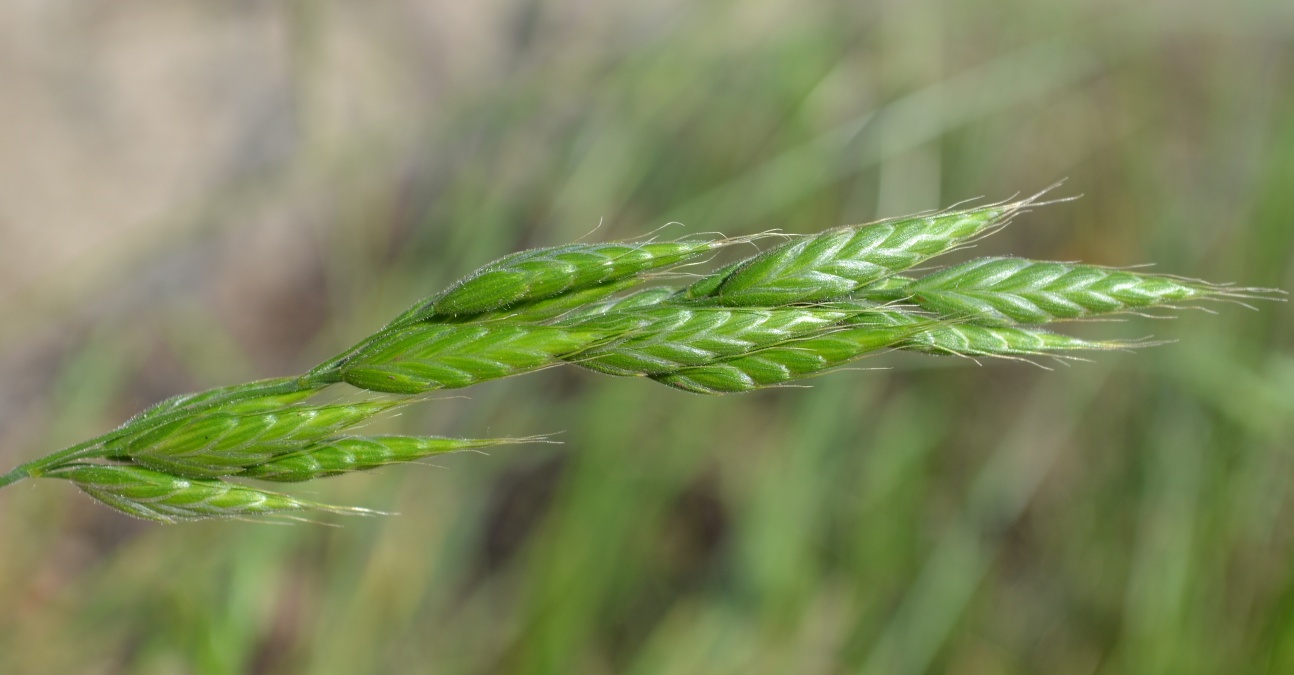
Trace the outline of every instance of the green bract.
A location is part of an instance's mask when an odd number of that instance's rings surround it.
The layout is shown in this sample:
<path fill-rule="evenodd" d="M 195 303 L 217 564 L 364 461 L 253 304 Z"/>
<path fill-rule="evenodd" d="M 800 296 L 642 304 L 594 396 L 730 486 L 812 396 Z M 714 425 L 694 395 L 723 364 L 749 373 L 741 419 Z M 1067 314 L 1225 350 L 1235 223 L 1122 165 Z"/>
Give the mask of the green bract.
<path fill-rule="evenodd" d="M 856 290 L 951 250 L 1001 225 L 1020 208 L 1013 204 L 835 229 L 789 242 L 727 268 L 690 286 L 687 291 L 687 297 L 710 300 L 728 306 L 769 306 L 823 301 L 846 296 Z"/>
<path fill-rule="evenodd" d="M 817 375 L 881 349 L 899 346 L 904 340 L 937 323 L 933 321 L 920 321 L 907 325 L 841 327 L 825 333 L 732 358 L 718 360 L 710 364 L 680 369 L 672 373 L 656 376 L 655 380 L 674 387 L 697 393 L 710 394 L 747 392 Z"/>
<path fill-rule="evenodd" d="M 1096 266 L 1005 258 L 980 259 L 914 278 L 910 269 L 996 230 L 1037 198 L 1009 203 L 895 219 L 792 238 L 746 259 L 723 266 L 685 287 L 640 286 L 660 279 L 662 272 L 738 241 L 726 239 L 639 243 L 575 244 L 516 253 L 486 265 L 444 291 L 418 303 L 371 336 L 301 376 L 260 381 L 174 397 L 149 408 L 115 430 L 24 465 L 1 477 L 0 487 L 31 476 L 67 479 L 104 504 L 135 516 L 165 522 L 317 510 L 348 513 L 365 511 L 322 505 L 232 482 L 236 480 L 299 482 L 418 460 L 450 451 L 543 439 L 458 439 L 404 436 L 340 435 L 425 391 L 466 386 L 562 364 L 575 364 L 604 374 L 645 377 L 688 392 L 712 394 L 753 391 L 810 378 L 888 348 L 938 355 L 1025 357 L 1131 347 L 1118 341 L 1088 341 L 1031 326 L 1207 300 L 1273 297 L 1274 291 L 1237 288 Z M 364 400 L 309 403 L 322 390 L 342 382 L 369 393 Z"/>
<path fill-rule="evenodd" d="M 651 270 L 675 265 L 721 246 L 723 241 L 681 241 L 677 242 L 649 243 L 575 244 L 515 253 L 486 265 L 433 298 L 417 305 L 396 319 L 391 325 L 405 325 L 437 316 L 452 316 L 476 314 L 508 307 L 521 302 L 541 300 L 642 274 Z"/>
<path fill-rule="evenodd" d="M 209 412 L 175 420 L 141 432 L 108 441 L 103 445 L 110 456 L 128 458 L 141 465 L 180 476 L 196 478 L 212 478 L 233 473 L 294 451 L 363 421 L 394 406 L 395 402 L 369 402 L 353 404 L 316 406 L 291 405 L 275 407 L 281 396 L 237 403 Z"/>
<path fill-rule="evenodd" d="M 1163 307 L 1189 301 L 1228 296 L 1228 290 L 1223 287 L 1162 276 L 1086 265 L 1034 261 L 1017 258 L 982 258 L 913 281 L 906 289 L 915 303 L 930 311 L 945 315 L 968 315 L 981 322 L 996 324 L 1037 324 L 1154 307 Z"/>
<path fill-rule="evenodd" d="M 465 439 L 434 437 L 394 436 L 338 438 L 311 445 L 296 453 L 247 468 L 239 475 L 250 478 L 283 482 L 297 482 L 371 469 L 390 464 L 415 461 L 433 455 L 505 444 L 538 441 L 542 438 L 516 439 Z"/>
<path fill-rule="evenodd" d="M 343 513 L 374 513 L 368 510 L 330 506 L 302 500 L 290 496 L 216 480 L 191 480 L 152 470 L 129 466 L 74 464 L 57 467 L 42 475 L 69 480 L 96 500 L 130 515 L 165 523 L 196 520 L 245 517 L 311 510 L 319 510 Z"/>
<path fill-rule="evenodd" d="M 488 324 L 422 324 L 399 330 L 380 343 L 356 355 L 341 370 L 341 379 L 354 386 L 374 391 L 411 394 L 442 388 L 457 388 L 533 370 L 554 364 L 562 357 L 573 355 L 600 341 L 613 337 L 614 333 L 604 330 L 497 322 Z"/>
<path fill-rule="evenodd" d="M 576 362 L 589 369 L 612 375 L 663 375 L 689 367 L 700 366 L 807 335 L 817 334 L 829 329 L 851 316 L 849 311 L 793 307 L 770 309 L 732 309 L 699 307 L 657 306 L 634 310 L 630 315 L 645 322 L 622 339 L 585 350 Z"/>
<path fill-rule="evenodd" d="M 1070 351 L 1096 351 L 1126 348 L 1131 344 L 1109 341 L 1095 342 L 1037 329 L 986 326 L 967 324 L 941 326 L 920 332 L 903 341 L 899 348 L 933 354 L 945 354 L 969 356 L 1027 356 Z"/>

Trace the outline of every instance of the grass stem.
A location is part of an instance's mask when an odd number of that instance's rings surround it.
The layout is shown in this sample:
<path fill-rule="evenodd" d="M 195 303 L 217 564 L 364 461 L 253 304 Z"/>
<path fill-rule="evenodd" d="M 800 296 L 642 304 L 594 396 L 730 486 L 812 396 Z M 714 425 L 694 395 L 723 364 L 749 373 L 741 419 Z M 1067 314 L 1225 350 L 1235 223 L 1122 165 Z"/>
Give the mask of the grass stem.
<path fill-rule="evenodd" d="M 29 476 L 26 465 L 22 465 L 7 473 L 0 477 L 0 489 L 12 484 L 21 481 Z"/>

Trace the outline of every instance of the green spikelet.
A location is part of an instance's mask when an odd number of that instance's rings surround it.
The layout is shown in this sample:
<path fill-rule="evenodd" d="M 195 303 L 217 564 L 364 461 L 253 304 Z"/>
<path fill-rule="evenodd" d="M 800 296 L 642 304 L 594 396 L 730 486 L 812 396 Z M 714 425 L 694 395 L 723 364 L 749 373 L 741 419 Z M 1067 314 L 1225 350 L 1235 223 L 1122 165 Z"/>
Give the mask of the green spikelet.
<path fill-rule="evenodd" d="M 923 321 L 911 323 L 896 321 L 891 325 L 865 325 L 844 327 L 825 334 L 795 341 L 704 366 L 683 369 L 653 378 L 664 384 L 695 393 L 716 394 L 745 392 L 780 385 L 795 380 L 817 375 L 881 349 L 896 346 L 935 322 Z"/>
<path fill-rule="evenodd" d="M 644 322 L 626 337 L 590 349 L 580 354 L 574 363 L 598 372 L 622 376 L 667 374 L 684 368 L 704 365 L 804 336 L 821 332 L 851 316 L 848 311 L 793 307 L 770 309 L 736 309 L 671 307 L 651 307 L 626 313 Z"/>
<path fill-rule="evenodd" d="M 1148 308 L 1168 306 L 1209 298 L 1236 297 L 1236 289 L 1169 277 L 1087 265 L 1035 261 L 1018 258 L 981 258 L 922 278 L 907 286 L 911 299 L 924 309 L 943 315 L 971 317 L 977 323 L 995 325 L 1038 324 Z"/>
<path fill-rule="evenodd" d="M 1029 201 L 839 228 L 794 240 L 724 269 L 690 286 L 685 294 L 689 299 L 705 300 L 728 306 L 773 306 L 797 303 L 819 302 L 846 297 L 855 291 L 959 246 L 1000 226 Z"/>
<path fill-rule="evenodd" d="M 325 385 L 321 383 L 311 383 L 299 377 L 262 380 L 233 386 L 216 388 L 202 392 L 173 396 L 150 407 L 131 418 L 125 425 L 142 425 L 157 418 L 182 411 L 192 413 L 217 407 L 228 409 L 237 403 L 246 406 L 245 410 L 268 409 L 289 405 L 307 398 Z"/>
<path fill-rule="evenodd" d="M 889 329 L 904 326 L 922 326 L 921 330 L 914 333 L 892 346 L 898 349 L 938 355 L 987 356 L 1032 356 L 1077 351 L 1105 351 L 1130 348 L 1137 345 L 1133 343 L 1110 341 L 1095 342 L 1033 328 L 1007 327 L 977 325 L 960 320 L 933 320 L 900 310 L 880 310 L 860 313 L 845 322 L 851 325 Z M 838 303 L 843 307 L 853 303 Z"/>
<path fill-rule="evenodd" d="M 594 329 L 491 323 L 487 324 L 423 324 L 396 331 L 383 340 L 350 358 L 340 370 L 341 379 L 353 386 L 379 392 L 414 394 L 441 388 L 465 387 L 483 381 L 505 377 L 550 366 L 620 332 Z"/>
<path fill-rule="evenodd" d="M 105 443 L 106 453 L 111 457 L 131 460 L 143 466 L 189 478 L 210 478 L 237 473 L 245 467 L 263 463 L 278 455 L 293 452 L 395 406 L 397 402 L 366 402 L 362 403 L 315 406 L 294 406 L 257 412 L 246 412 L 246 406 L 241 404 L 217 411 L 180 419 Z"/>
<path fill-rule="evenodd" d="M 104 504 L 132 516 L 163 523 L 213 519 L 234 518 L 313 510 L 341 513 L 366 514 L 375 513 L 364 509 L 337 507 L 301 500 L 290 496 L 215 480 L 188 479 L 139 467 L 83 464 L 72 464 L 53 469 L 41 475 L 70 480 L 87 494 Z"/>
<path fill-rule="evenodd" d="M 392 436 L 376 436 L 332 439 L 312 445 L 300 452 L 245 469 L 240 476 L 278 482 L 299 482 L 351 472 L 367 470 L 391 464 L 415 461 L 429 456 L 471 449 L 508 444 L 543 441 L 542 437 L 519 439 L 466 439 L 435 437 Z"/>
<path fill-rule="evenodd" d="M 438 295 L 417 305 L 396 318 L 390 327 L 405 326 L 437 316 L 451 316 L 475 314 L 501 309 L 522 302 L 541 300 L 565 293 L 615 281 L 684 262 L 726 244 L 714 241 L 680 241 L 636 244 L 632 243 L 576 244 L 531 250 L 512 254 L 484 266 Z"/>
<path fill-rule="evenodd" d="M 912 336 L 897 346 L 902 349 L 937 355 L 941 354 L 969 356 L 1033 356 L 1076 351 L 1105 351 L 1130 348 L 1135 344 L 1107 341 L 1090 341 L 1038 329 L 984 326 L 961 324 L 950 324 L 929 329 Z"/>

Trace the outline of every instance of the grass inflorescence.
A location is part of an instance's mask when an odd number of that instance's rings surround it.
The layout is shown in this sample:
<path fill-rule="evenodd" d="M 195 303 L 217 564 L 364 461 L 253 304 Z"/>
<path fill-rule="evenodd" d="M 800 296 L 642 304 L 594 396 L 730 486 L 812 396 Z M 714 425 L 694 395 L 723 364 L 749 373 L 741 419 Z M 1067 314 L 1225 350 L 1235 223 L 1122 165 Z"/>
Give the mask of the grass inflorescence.
<path fill-rule="evenodd" d="M 796 236 L 678 287 L 658 284 L 670 270 L 751 238 L 576 244 L 520 252 L 488 264 L 430 299 L 422 300 L 358 344 L 299 377 L 266 380 L 167 399 L 110 432 L 26 464 L 0 478 L 0 487 L 30 477 L 65 479 L 108 506 L 138 517 L 164 522 L 316 512 L 373 513 L 315 503 L 256 487 L 243 481 L 300 482 L 418 460 L 447 452 L 544 439 L 466 439 L 354 435 L 360 425 L 429 391 L 452 389 L 568 363 L 613 376 L 638 376 L 693 393 L 715 394 L 753 391 L 813 377 L 883 350 L 977 357 L 1029 358 L 1128 348 L 1142 343 L 1085 340 L 1042 329 L 1040 325 L 1206 302 L 1274 297 L 1276 291 L 1239 288 L 1129 270 L 1011 258 L 985 258 L 922 274 L 914 268 L 993 232 L 1039 199 L 1034 198 L 843 227 L 808 236 Z M 312 403 L 315 394 L 341 382 L 370 393 L 369 401 Z"/>

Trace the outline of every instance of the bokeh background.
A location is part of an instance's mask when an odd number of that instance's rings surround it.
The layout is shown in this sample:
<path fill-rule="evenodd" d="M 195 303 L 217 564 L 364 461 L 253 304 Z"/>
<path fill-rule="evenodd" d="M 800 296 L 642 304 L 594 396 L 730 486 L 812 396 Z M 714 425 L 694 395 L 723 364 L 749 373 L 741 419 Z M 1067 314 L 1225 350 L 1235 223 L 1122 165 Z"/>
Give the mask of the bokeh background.
<path fill-rule="evenodd" d="M 720 1 L 242 2 L 49 0 L 0 4 L 0 463 L 5 468 L 105 430 L 169 394 L 302 371 L 478 265 L 519 248 L 594 238 L 634 237 L 676 220 L 678 232 L 802 232 L 1067 183 L 1055 194 L 1085 197 L 1028 214 L 974 252 L 1157 268 L 1218 281 L 1294 289 L 1294 4 L 1280 0 Z M 227 522 L 161 527 L 116 515 L 61 483 L 30 480 L 0 492 L 0 673 L 1139 673 L 1294 673 L 1294 326 L 1287 304 L 1078 326 L 1081 335 L 1175 340 L 1174 344 L 1063 367 L 886 354 L 801 388 L 711 399 L 567 367 L 496 383 L 416 407 L 389 424 L 406 432 L 485 436 L 562 432 L 563 445 L 514 447 L 303 486 L 300 494 L 400 512 L 394 517 L 287 526 Z"/>

